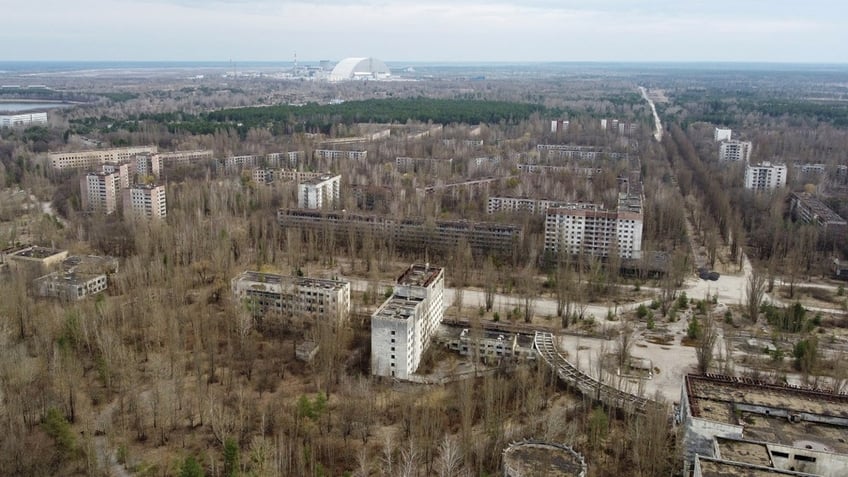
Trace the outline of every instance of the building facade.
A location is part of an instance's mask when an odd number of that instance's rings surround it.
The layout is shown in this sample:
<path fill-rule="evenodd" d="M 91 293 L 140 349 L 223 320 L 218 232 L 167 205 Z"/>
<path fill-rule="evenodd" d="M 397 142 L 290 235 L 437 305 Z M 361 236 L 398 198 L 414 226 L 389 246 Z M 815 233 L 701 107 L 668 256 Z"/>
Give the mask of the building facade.
<path fill-rule="evenodd" d="M 719 146 L 719 161 L 724 162 L 731 162 L 742 161 L 749 162 L 750 160 L 752 149 L 752 143 L 747 141 L 728 140 L 726 141 L 722 141 Z"/>
<path fill-rule="evenodd" d="M 398 278 L 392 296 L 381 305 L 371 318 L 371 370 L 373 375 L 407 379 L 418 368 L 422 356 L 442 319 L 444 310 L 444 271 L 440 268 L 417 264 L 411 266 Z"/>
<path fill-rule="evenodd" d="M 348 234 L 352 233 L 360 237 L 369 234 L 376 240 L 382 240 L 398 248 L 408 250 L 428 250 L 436 252 L 450 252 L 463 242 L 467 243 L 473 251 L 511 257 L 522 237 L 520 226 L 492 222 L 438 221 L 429 222 L 420 218 L 411 218 L 403 219 L 376 215 L 354 214 L 343 212 L 325 212 L 303 209 L 279 209 L 277 214 L 278 224 L 285 229 L 296 229 L 313 231 L 319 234 L 332 230 L 337 240 L 347 240 Z"/>
<path fill-rule="evenodd" d="M 315 315 L 338 322 L 347 321 L 350 311 L 350 283 L 345 281 L 286 276 L 275 274 L 247 271 L 232 280 L 231 285 L 233 294 L 237 299 L 248 301 L 256 314 L 271 312 L 275 313 Z"/>
<path fill-rule="evenodd" d="M 334 209 L 339 207 L 340 201 L 340 175 L 330 175 L 329 174 L 305 180 L 298 185 L 298 207 L 305 209 Z"/>
<path fill-rule="evenodd" d="M 132 181 L 133 168 L 131 162 L 131 161 L 117 163 L 115 162 L 105 162 L 101 167 L 101 172 L 108 174 L 116 174 L 116 190 L 125 189 L 129 187 Z"/>
<path fill-rule="evenodd" d="M 164 152 L 158 153 L 162 165 L 167 167 L 188 165 L 196 162 L 212 160 L 214 158 L 214 154 L 213 150 L 187 150 L 185 151 Z"/>
<path fill-rule="evenodd" d="M 367 150 L 344 150 L 322 149 L 316 149 L 314 152 L 314 156 L 320 159 L 337 160 L 343 159 L 358 160 L 363 160 L 367 159 Z"/>
<path fill-rule="evenodd" d="M 80 181 L 81 191 L 82 210 L 86 212 L 108 214 L 115 212 L 117 205 L 117 200 L 120 181 L 120 176 L 116 173 L 101 173 L 89 173 L 83 176 Z"/>
<path fill-rule="evenodd" d="M 545 225 L 545 250 L 553 254 L 566 253 L 572 255 L 585 255 L 601 257 L 609 257 L 611 253 L 616 253 L 619 257 L 629 259 L 639 259 L 641 255 L 643 220 L 642 214 L 623 210 L 613 211 L 603 209 L 599 204 L 572 204 L 568 206 L 547 209 Z"/>
<path fill-rule="evenodd" d="M 39 112 L 37 113 L 26 113 L 11 115 L 0 115 L 0 128 L 7 127 L 21 127 L 42 124 L 47 124 L 48 121 L 46 112 Z"/>
<path fill-rule="evenodd" d="M 489 197 L 487 205 L 487 214 L 494 214 L 500 212 L 527 212 L 535 214 L 545 214 L 549 208 L 554 207 L 568 206 L 566 202 L 543 199 L 518 198 L 514 197 Z"/>
<path fill-rule="evenodd" d="M 791 193 L 789 198 L 790 204 L 790 212 L 795 219 L 807 223 L 817 225 L 827 235 L 832 235 L 844 236 L 848 227 L 848 222 L 831 209 L 816 197 L 806 192 L 799 192 L 795 193 Z"/>
<path fill-rule="evenodd" d="M 38 278 L 34 280 L 33 284 L 35 292 L 38 296 L 58 298 L 67 301 L 78 301 L 88 296 L 103 292 L 107 289 L 107 277 L 105 274 L 91 275 L 84 275 L 73 272 L 54 272 Z"/>
<path fill-rule="evenodd" d="M 167 217 L 167 208 L 166 191 L 164 185 L 136 185 L 124 190 L 123 201 L 123 211 L 125 217 L 135 216 L 150 219 L 163 219 Z"/>
<path fill-rule="evenodd" d="M 74 152 L 62 152 L 48 153 L 48 159 L 52 168 L 57 170 L 89 168 L 88 169 L 98 168 L 105 162 L 122 162 L 131 160 L 136 155 L 146 153 L 157 153 L 157 146 L 138 146 L 134 147 L 90 150 Z"/>
<path fill-rule="evenodd" d="M 746 164 L 744 183 L 746 189 L 757 191 L 771 190 L 781 188 L 786 185 L 787 173 L 787 168 L 785 164 L 773 164 L 769 162 L 765 162 L 756 165 Z"/>

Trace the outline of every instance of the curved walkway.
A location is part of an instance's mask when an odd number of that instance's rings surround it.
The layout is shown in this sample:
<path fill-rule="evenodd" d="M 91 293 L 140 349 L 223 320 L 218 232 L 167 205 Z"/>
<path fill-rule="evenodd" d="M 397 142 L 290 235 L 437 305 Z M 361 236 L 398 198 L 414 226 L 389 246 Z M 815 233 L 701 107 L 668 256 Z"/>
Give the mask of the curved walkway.
<path fill-rule="evenodd" d="M 645 398 L 628 393 L 611 386 L 604 384 L 584 373 L 568 361 L 558 351 L 553 334 L 548 332 L 536 332 L 534 336 L 534 345 L 539 355 L 557 374 L 566 384 L 576 389 L 582 394 L 607 405 L 621 410 L 626 413 L 644 413 L 653 402 Z"/>

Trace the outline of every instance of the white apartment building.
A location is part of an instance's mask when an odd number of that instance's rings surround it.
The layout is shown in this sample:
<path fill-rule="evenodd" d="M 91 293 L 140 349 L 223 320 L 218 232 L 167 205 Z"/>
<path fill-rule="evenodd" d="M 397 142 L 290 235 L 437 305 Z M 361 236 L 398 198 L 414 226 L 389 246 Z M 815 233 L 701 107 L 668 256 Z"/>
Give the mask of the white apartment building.
<path fill-rule="evenodd" d="M 730 141 L 732 134 L 732 130 L 728 128 L 724 128 L 716 127 L 714 131 L 714 142 Z"/>
<path fill-rule="evenodd" d="M 321 149 L 316 149 L 314 152 L 315 157 L 322 159 L 337 160 L 342 159 L 359 160 L 363 160 L 367 159 L 367 150 L 343 150 Z"/>
<path fill-rule="evenodd" d="M 146 153 L 157 153 L 157 146 L 137 146 L 139 147 L 118 148 L 72 152 L 64 152 L 48 153 L 48 157 L 51 167 L 58 170 L 67 169 L 94 168 L 100 167 L 105 162 L 122 162 L 131 160 L 135 155 Z"/>
<path fill-rule="evenodd" d="M 132 166 L 131 162 L 123 162 L 119 163 L 113 162 L 106 162 L 101 167 L 101 172 L 108 174 L 116 174 L 116 190 L 125 189 L 129 187 L 131 182 L 131 174 Z"/>
<path fill-rule="evenodd" d="M 162 185 L 136 185 L 123 191 L 123 205 L 124 217 L 128 217 L 135 216 L 150 219 L 164 219 L 167 215 L 167 204 L 165 187 Z"/>
<path fill-rule="evenodd" d="M 569 125 L 569 121 L 565 120 L 551 120 L 551 128 L 550 133 L 556 133 L 560 132 L 567 131 Z"/>
<path fill-rule="evenodd" d="M 752 149 L 752 143 L 748 141 L 728 140 L 720 143 L 719 148 L 719 161 L 745 161 L 746 163 L 750 160 Z"/>
<path fill-rule="evenodd" d="M 392 297 L 382 304 L 372 316 L 371 323 L 371 369 L 373 375 L 407 379 L 418 368 L 422 356 L 442 319 L 444 310 L 444 269 L 416 264 L 410 266 L 398 279 Z"/>
<path fill-rule="evenodd" d="M 573 255 L 583 254 L 601 257 L 609 257 L 611 250 L 617 250 L 620 258 L 635 259 L 641 258 L 643 223 L 643 217 L 641 213 L 628 210 L 609 211 L 597 204 L 572 204 L 565 206 L 549 208 L 546 213 L 545 230 L 545 251 L 555 254 L 566 253 Z"/>
<path fill-rule="evenodd" d="M 0 128 L 7 127 L 29 126 L 39 124 L 47 124 L 48 121 L 46 112 L 40 112 L 38 113 L 26 113 L 11 115 L 0 115 Z"/>
<path fill-rule="evenodd" d="M 781 188 L 786 185 L 787 173 L 787 168 L 785 164 L 773 164 L 769 162 L 764 162 L 757 165 L 746 164 L 744 187 L 748 189 L 757 191 Z"/>
<path fill-rule="evenodd" d="M 304 172 L 293 169 L 268 169 L 258 168 L 251 171 L 252 180 L 257 183 L 269 184 L 276 181 L 283 182 L 295 182 L 300 183 L 309 180 L 318 178 L 329 175 L 323 172 Z"/>
<path fill-rule="evenodd" d="M 269 312 L 292 314 L 305 314 L 316 315 L 340 322 L 347 320 L 350 312 L 350 283 L 345 281 L 288 276 L 250 271 L 246 271 L 231 281 L 232 292 L 237 299 L 249 301 L 254 307 L 254 312 L 258 314 Z"/>
<path fill-rule="evenodd" d="M 160 175 L 163 168 L 163 160 L 161 154 L 154 154 L 146 153 L 134 156 L 132 160 L 134 172 L 140 176 L 152 176 L 158 178 Z"/>
<path fill-rule="evenodd" d="M 80 179 L 82 210 L 86 212 L 91 212 L 109 214 L 113 213 L 116 209 L 117 205 L 117 193 L 120 182 L 120 176 L 116 173 L 96 173 L 92 172 L 85 175 Z"/>
<path fill-rule="evenodd" d="M 340 175 L 331 175 L 327 174 L 322 176 L 306 180 L 298 185 L 298 207 L 306 209 L 333 209 L 338 207 L 340 203 Z"/>
<path fill-rule="evenodd" d="M 492 214 L 500 212 L 528 212 L 536 214 L 544 214 L 550 207 L 567 206 L 565 202 L 542 199 L 536 199 L 509 197 L 488 197 L 487 213 Z"/>

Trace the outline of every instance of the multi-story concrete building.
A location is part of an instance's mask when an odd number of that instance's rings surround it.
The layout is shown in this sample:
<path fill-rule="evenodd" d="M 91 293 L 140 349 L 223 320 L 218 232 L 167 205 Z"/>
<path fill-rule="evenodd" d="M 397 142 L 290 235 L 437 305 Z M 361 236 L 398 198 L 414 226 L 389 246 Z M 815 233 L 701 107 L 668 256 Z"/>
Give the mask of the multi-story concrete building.
<path fill-rule="evenodd" d="M 715 127 L 714 132 L 714 142 L 730 141 L 732 138 L 732 130 L 728 128 Z"/>
<path fill-rule="evenodd" d="M 48 157 L 51 167 L 58 170 L 69 169 L 78 169 L 85 168 L 89 169 L 98 168 L 105 162 L 122 162 L 131 160 L 136 155 L 146 153 L 157 153 L 157 146 L 138 146 L 135 147 L 104 149 L 79 151 L 75 152 L 58 152 L 48 153 Z"/>
<path fill-rule="evenodd" d="M 567 202 L 542 199 L 519 198 L 513 197 L 489 197 L 487 207 L 487 213 L 492 214 L 500 212 L 529 212 L 535 214 L 544 214 L 549 208 L 567 206 Z"/>
<path fill-rule="evenodd" d="M 375 215 L 352 214 L 343 212 L 327 212 L 299 209 L 279 209 L 277 216 L 280 227 L 313 231 L 318 234 L 323 234 L 332 229 L 337 240 L 347 240 L 348 234 L 352 233 L 360 237 L 370 234 L 374 239 L 383 241 L 404 250 L 427 250 L 435 252 L 450 252 L 463 242 L 467 243 L 474 252 L 486 253 L 509 257 L 513 255 L 521 238 L 521 228 L 513 225 L 487 222 L 449 221 L 438 221 L 429 222 L 421 218 L 410 218 L 404 219 Z"/>
<path fill-rule="evenodd" d="M 551 158 L 570 159 L 593 160 L 604 158 L 613 159 L 625 159 L 629 156 L 625 153 L 609 152 L 602 148 L 593 146 L 560 145 L 556 144 L 540 144 L 535 147 L 543 157 Z"/>
<path fill-rule="evenodd" d="M 831 209 L 816 197 L 806 192 L 790 193 L 790 211 L 793 217 L 797 220 L 819 226 L 825 235 L 836 236 L 844 236 L 848 230 L 848 222 Z"/>
<path fill-rule="evenodd" d="M 557 133 L 567 131 L 569 126 L 569 121 L 565 120 L 551 120 L 551 128 L 550 133 Z"/>
<path fill-rule="evenodd" d="M 67 271 L 63 272 L 54 272 L 38 278 L 34 280 L 33 285 L 36 295 L 44 297 L 53 297 L 68 301 L 77 301 L 89 296 L 105 291 L 107 288 L 107 276 L 104 274 L 92 275 L 82 274 L 72 271 Z"/>
<path fill-rule="evenodd" d="M 339 160 L 339 159 L 362 160 L 367 159 L 367 150 L 344 150 L 322 149 L 316 149 L 314 152 L 314 156 L 320 159 Z"/>
<path fill-rule="evenodd" d="M 443 327 L 442 331 L 438 337 L 439 341 L 444 343 L 449 349 L 457 352 L 462 355 L 489 361 L 499 361 L 503 359 L 523 360 L 535 360 L 538 355 L 533 345 L 533 337 L 529 335 L 511 334 L 499 331 L 487 330 L 473 331 L 469 329 L 461 329 Z"/>
<path fill-rule="evenodd" d="M 303 314 L 320 316 L 338 322 L 346 321 L 350 312 L 350 283 L 345 281 L 300 277 L 295 277 L 251 271 L 246 271 L 231 281 L 232 291 L 238 300 L 247 300 L 257 314 L 270 312 L 297 315 Z"/>
<path fill-rule="evenodd" d="M 444 270 L 427 265 L 411 265 L 397 280 L 392 296 L 378 308 L 371 318 L 371 370 L 373 375 L 392 377 L 399 379 L 407 379 L 418 368 L 422 356 L 443 317 L 444 303 Z"/>
<path fill-rule="evenodd" d="M 567 206 L 549 208 L 546 213 L 545 230 L 545 251 L 555 254 L 564 253 L 575 255 L 585 254 L 590 256 L 607 257 L 614 251 L 622 258 L 637 259 L 641 257 L 643 218 L 642 213 L 625 210 L 610 211 L 597 204 L 571 204 Z"/>
<path fill-rule="evenodd" d="M 133 168 L 131 162 L 131 161 L 117 163 L 115 162 L 105 162 L 101 167 L 101 172 L 108 174 L 114 174 L 116 177 L 116 190 L 125 189 L 129 187 L 132 181 Z"/>
<path fill-rule="evenodd" d="M 518 170 L 523 173 L 527 173 L 542 174 L 546 173 L 557 174 L 570 173 L 580 176 L 591 177 L 603 173 L 603 169 L 596 167 L 579 167 L 575 165 L 560 166 L 531 164 L 518 164 Z"/>
<path fill-rule="evenodd" d="M 826 170 L 825 164 L 817 163 L 815 164 L 809 163 L 805 164 L 794 164 L 793 167 L 796 172 L 802 174 L 821 175 L 825 174 Z"/>
<path fill-rule="evenodd" d="M 123 197 L 123 209 L 124 217 L 129 217 L 133 216 L 151 219 L 163 219 L 167 217 L 167 208 L 166 191 L 164 185 L 152 185 L 139 184 L 124 190 Z"/>
<path fill-rule="evenodd" d="M 133 168 L 132 166 L 133 172 L 142 177 L 149 176 L 159 178 L 164 167 L 162 155 L 158 154 L 145 153 L 143 154 L 135 155 L 132 160 Z"/>
<path fill-rule="evenodd" d="M 773 164 L 769 162 L 765 162 L 756 165 L 746 164 L 744 183 L 745 188 L 756 191 L 770 190 L 784 187 L 786 185 L 787 173 L 787 168 L 785 164 Z"/>
<path fill-rule="evenodd" d="M 340 203 L 340 175 L 331 175 L 327 174 L 300 182 L 298 189 L 298 207 L 305 209 L 334 209 L 338 207 Z"/>
<path fill-rule="evenodd" d="M 729 140 L 723 141 L 719 144 L 719 161 L 723 162 L 734 161 L 742 161 L 749 162 L 750 160 L 752 149 L 752 143 L 748 141 Z"/>
<path fill-rule="evenodd" d="M 120 176 L 116 173 L 97 173 L 93 172 L 85 175 L 80 179 L 82 210 L 86 212 L 109 214 L 115 212 L 117 205 L 117 200 L 120 181 Z"/>
<path fill-rule="evenodd" d="M 42 124 L 47 124 L 48 121 L 46 112 L 38 112 L 36 113 L 25 113 L 10 115 L 0 115 L 0 128 L 7 127 L 21 127 Z"/>
<path fill-rule="evenodd" d="M 399 172 L 414 172 L 425 167 L 441 167 L 449 169 L 453 162 L 453 158 L 445 159 L 441 159 L 429 157 L 413 157 L 398 156 L 395 163 Z"/>
<path fill-rule="evenodd" d="M 212 160 L 214 158 L 214 154 L 213 150 L 188 150 L 184 151 L 164 152 L 159 153 L 159 157 L 162 165 L 168 167 L 189 165 L 196 162 Z"/>
<path fill-rule="evenodd" d="M 325 172 L 304 172 L 293 169 L 266 169 L 260 168 L 251 170 L 252 181 L 259 183 L 270 184 L 274 182 L 295 182 L 299 183 L 324 176 L 330 175 Z"/>

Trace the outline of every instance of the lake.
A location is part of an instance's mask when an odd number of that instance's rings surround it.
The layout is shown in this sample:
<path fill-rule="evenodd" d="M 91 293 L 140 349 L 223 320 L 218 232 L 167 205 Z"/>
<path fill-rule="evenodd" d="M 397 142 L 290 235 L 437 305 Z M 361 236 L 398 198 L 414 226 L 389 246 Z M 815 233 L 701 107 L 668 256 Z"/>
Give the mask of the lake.
<path fill-rule="evenodd" d="M 4 102 L 0 101 L 0 114 L 16 113 L 18 112 L 34 110 L 41 110 L 71 107 L 75 104 L 49 102 Z"/>

